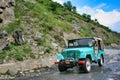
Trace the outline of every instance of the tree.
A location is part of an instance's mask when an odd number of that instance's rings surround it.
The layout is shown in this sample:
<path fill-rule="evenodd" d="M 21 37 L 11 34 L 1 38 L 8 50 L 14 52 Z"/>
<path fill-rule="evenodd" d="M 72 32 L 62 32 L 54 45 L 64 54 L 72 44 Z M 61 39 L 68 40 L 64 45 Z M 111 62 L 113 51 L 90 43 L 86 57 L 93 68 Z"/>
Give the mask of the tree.
<path fill-rule="evenodd" d="M 70 11 L 72 11 L 72 5 L 70 1 L 67 1 L 67 2 L 63 4 L 65 8 L 69 10 Z"/>
<path fill-rule="evenodd" d="M 85 20 L 85 21 L 89 22 L 91 19 L 91 15 L 83 13 L 83 15 L 82 15 Z"/>
<path fill-rule="evenodd" d="M 50 5 L 49 9 L 53 11 L 56 11 L 58 4 L 55 2 L 51 2 Z"/>
<path fill-rule="evenodd" d="M 97 19 L 93 20 L 97 23 L 99 23 Z"/>
<path fill-rule="evenodd" d="M 63 4 L 64 7 L 70 11 L 77 13 L 76 12 L 76 7 L 74 5 L 73 7 L 71 1 L 67 1 L 67 2 Z"/>
<path fill-rule="evenodd" d="M 76 9 L 76 8 L 77 7 L 73 6 L 72 10 L 75 14 L 77 12 Z"/>

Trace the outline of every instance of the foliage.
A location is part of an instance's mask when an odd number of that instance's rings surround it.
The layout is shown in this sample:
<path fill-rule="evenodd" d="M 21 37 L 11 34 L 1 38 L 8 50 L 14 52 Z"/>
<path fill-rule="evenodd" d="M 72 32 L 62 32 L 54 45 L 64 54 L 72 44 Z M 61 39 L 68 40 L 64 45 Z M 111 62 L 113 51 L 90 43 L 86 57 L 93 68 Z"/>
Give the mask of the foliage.
<path fill-rule="evenodd" d="M 72 11 L 75 13 L 76 13 L 76 7 L 74 5 L 73 7 L 71 1 L 67 1 L 67 2 L 62 5 L 67 9 L 67 10 Z"/>
<path fill-rule="evenodd" d="M 74 7 L 73 5 L 72 10 L 74 13 L 77 13 L 75 5 Z"/>
<path fill-rule="evenodd" d="M 82 16 L 86 22 L 90 22 L 91 20 L 91 15 L 85 14 L 85 12 Z"/>
<path fill-rule="evenodd" d="M 50 5 L 49 9 L 54 12 L 55 12 L 58 6 L 56 2 L 51 2 Z"/>

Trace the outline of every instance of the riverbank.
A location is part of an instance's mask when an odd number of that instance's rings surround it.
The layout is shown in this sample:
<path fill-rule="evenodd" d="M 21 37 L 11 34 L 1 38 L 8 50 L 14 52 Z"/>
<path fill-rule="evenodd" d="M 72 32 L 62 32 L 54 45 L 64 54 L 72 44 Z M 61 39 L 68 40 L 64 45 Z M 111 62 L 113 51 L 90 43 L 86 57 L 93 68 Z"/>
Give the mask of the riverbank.
<path fill-rule="evenodd" d="M 32 75 L 35 76 L 36 74 L 40 74 L 42 72 L 47 71 L 51 68 L 52 68 L 56 58 L 55 57 L 57 56 L 53 55 L 55 56 L 51 55 L 45 55 L 47 56 L 43 56 L 39 59 L 36 59 L 26 60 L 22 62 L 17 62 L 2 64 L 0 66 L 0 79 L 10 78 L 10 79 L 15 77 L 28 76 Z"/>

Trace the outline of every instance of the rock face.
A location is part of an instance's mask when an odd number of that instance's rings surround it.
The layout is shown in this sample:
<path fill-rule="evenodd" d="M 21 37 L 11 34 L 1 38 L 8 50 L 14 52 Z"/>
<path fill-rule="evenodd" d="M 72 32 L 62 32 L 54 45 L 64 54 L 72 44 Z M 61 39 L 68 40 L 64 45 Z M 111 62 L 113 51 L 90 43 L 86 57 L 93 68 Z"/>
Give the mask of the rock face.
<path fill-rule="evenodd" d="M 0 24 L 6 24 L 13 20 L 15 18 L 14 15 L 14 11 L 15 1 L 13 0 L 0 0 Z"/>

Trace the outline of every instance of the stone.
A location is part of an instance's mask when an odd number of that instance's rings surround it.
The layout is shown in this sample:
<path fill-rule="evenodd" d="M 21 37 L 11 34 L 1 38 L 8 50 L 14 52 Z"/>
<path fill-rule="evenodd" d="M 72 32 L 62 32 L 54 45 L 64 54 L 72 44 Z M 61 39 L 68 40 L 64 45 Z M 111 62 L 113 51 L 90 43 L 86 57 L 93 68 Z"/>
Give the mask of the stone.
<path fill-rule="evenodd" d="M 3 9 L 0 8 L 0 14 L 2 14 L 3 13 Z"/>
<path fill-rule="evenodd" d="M 37 41 L 42 39 L 42 34 L 40 32 L 36 32 L 35 36 L 33 37 L 34 41 Z"/>
<path fill-rule="evenodd" d="M 52 43 L 53 48 L 56 49 L 57 49 L 58 45 L 57 43 Z"/>
<path fill-rule="evenodd" d="M 8 34 L 5 30 L 1 30 L 0 33 L 0 37 L 3 38 L 6 36 L 8 36 Z"/>
<path fill-rule="evenodd" d="M 71 26 L 76 29 L 74 30 L 79 30 L 77 31 L 81 30 L 81 26 L 75 21 L 72 21 L 73 25 Z"/>
<path fill-rule="evenodd" d="M 33 70 L 28 71 L 31 73 L 32 73 L 35 71 Z"/>
<path fill-rule="evenodd" d="M 15 19 L 14 13 L 14 9 L 13 5 L 15 5 L 15 1 L 13 0 L 0 0 L 0 23 L 5 24 L 7 24 L 11 22 L 11 21 Z"/>
<path fill-rule="evenodd" d="M 15 75 L 16 75 L 18 71 L 14 69 L 11 68 L 9 71 L 10 74 Z"/>
<path fill-rule="evenodd" d="M 16 43 L 18 44 L 22 44 L 24 41 L 24 39 L 23 34 L 21 29 L 16 29 L 15 31 L 14 29 L 13 36 L 14 38 Z"/>
<path fill-rule="evenodd" d="M 15 6 L 15 0 L 9 0 L 8 2 L 9 6 Z"/>
<path fill-rule="evenodd" d="M 0 3 L 0 7 L 1 9 L 5 9 L 7 4 L 8 3 L 2 0 Z"/>

